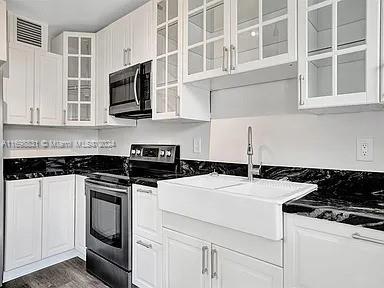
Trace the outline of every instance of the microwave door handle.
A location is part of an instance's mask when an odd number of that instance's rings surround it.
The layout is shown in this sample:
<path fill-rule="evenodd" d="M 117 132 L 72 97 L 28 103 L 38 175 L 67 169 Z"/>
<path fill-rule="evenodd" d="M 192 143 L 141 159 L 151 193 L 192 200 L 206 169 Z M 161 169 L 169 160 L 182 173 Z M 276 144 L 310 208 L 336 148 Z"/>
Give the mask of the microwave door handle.
<path fill-rule="evenodd" d="M 140 103 L 138 99 L 137 90 L 137 82 L 138 74 L 140 69 L 139 67 L 136 71 L 135 77 L 134 80 L 134 94 L 137 106 L 138 105 L 140 105 Z"/>

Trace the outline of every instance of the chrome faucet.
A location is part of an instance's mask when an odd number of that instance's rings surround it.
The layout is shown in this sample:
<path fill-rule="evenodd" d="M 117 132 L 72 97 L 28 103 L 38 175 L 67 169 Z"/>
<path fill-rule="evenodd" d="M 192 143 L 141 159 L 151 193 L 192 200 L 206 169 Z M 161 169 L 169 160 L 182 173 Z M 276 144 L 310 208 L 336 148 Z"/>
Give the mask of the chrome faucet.
<path fill-rule="evenodd" d="M 248 179 L 251 183 L 253 180 L 254 175 L 259 176 L 261 175 L 262 162 L 258 167 L 254 167 L 253 164 L 252 157 L 253 159 L 253 152 L 252 127 L 249 126 L 248 129 L 248 144 L 247 148 L 248 162 Z"/>

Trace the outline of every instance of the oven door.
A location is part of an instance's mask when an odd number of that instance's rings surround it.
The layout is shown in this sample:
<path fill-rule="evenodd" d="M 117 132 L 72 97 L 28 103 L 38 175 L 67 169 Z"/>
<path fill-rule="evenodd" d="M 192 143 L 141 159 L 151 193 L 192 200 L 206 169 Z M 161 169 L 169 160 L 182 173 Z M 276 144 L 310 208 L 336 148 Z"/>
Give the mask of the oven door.
<path fill-rule="evenodd" d="M 141 80 L 140 65 L 136 65 L 120 71 L 110 74 L 110 96 L 110 102 L 109 115 L 115 115 L 130 112 L 140 111 L 141 108 L 140 103 L 140 99 L 141 87 L 140 82 Z"/>
<path fill-rule="evenodd" d="M 102 257 L 126 270 L 131 272 L 132 240 L 132 198 L 130 187 L 121 187 L 93 180 L 87 179 L 85 184 L 87 201 L 86 209 L 87 213 L 86 221 L 87 225 L 86 243 L 87 248 Z"/>

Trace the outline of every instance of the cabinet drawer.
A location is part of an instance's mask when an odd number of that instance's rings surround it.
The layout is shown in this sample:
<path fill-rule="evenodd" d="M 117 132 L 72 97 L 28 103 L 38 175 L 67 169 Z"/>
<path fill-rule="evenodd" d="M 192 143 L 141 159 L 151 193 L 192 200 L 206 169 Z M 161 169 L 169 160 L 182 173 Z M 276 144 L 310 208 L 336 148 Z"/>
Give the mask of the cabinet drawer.
<path fill-rule="evenodd" d="M 162 284 L 162 245 L 146 239 L 142 237 L 135 235 L 133 245 L 133 284 L 134 284 L 141 288 L 161 288 Z"/>
<path fill-rule="evenodd" d="M 162 213 L 158 206 L 158 197 L 156 188 L 139 185 L 133 185 L 133 210 L 134 234 L 144 237 L 152 241 L 159 243 L 161 243 L 162 239 Z"/>

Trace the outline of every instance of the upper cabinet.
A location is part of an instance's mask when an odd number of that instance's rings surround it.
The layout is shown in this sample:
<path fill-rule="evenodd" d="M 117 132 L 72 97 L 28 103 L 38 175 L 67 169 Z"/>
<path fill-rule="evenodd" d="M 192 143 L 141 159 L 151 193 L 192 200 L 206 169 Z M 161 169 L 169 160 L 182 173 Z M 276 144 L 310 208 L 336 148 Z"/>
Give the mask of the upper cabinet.
<path fill-rule="evenodd" d="M 130 34 L 130 21 L 129 14 L 115 22 L 110 25 L 111 33 L 111 65 L 109 73 L 113 72 L 118 71 L 131 65 L 132 63 L 132 50 L 130 47 L 131 43 Z"/>
<path fill-rule="evenodd" d="M 5 62 L 7 61 L 7 19 L 6 14 L 7 16 L 6 6 L 6 2 L 2 0 L 0 0 L 0 66 Z"/>
<path fill-rule="evenodd" d="M 299 109 L 305 109 L 372 104 L 380 103 L 379 90 L 380 50 L 380 0 L 344 0 L 340 1 L 334 0 L 298 0 L 299 58 L 298 64 L 299 74 Z"/>
<path fill-rule="evenodd" d="M 91 126 L 95 125 L 95 40 L 95 34 L 89 33 L 64 32 L 52 40 L 52 48 L 55 52 L 63 55 L 63 104 L 64 124 L 72 126 Z"/>
<path fill-rule="evenodd" d="M 184 7 L 184 31 L 185 35 L 184 42 L 184 82 L 188 82 L 248 71 L 293 62 L 297 60 L 296 5 L 295 0 L 201 0 L 186 0 Z"/>
<path fill-rule="evenodd" d="M 186 85 L 182 84 L 182 72 L 185 65 L 185 61 L 182 56 L 182 44 L 183 34 L 182 23 L 183 1 L 179 0 L 153 0 L 155 7 L 154 29 L 155 29 L 156 54 L 153 67 L 154 87 L 152 100 L 153 120 L 181 119 L 201 121 L 210 121 L 210 107 L 209 90 L 190 85 Z"/>

